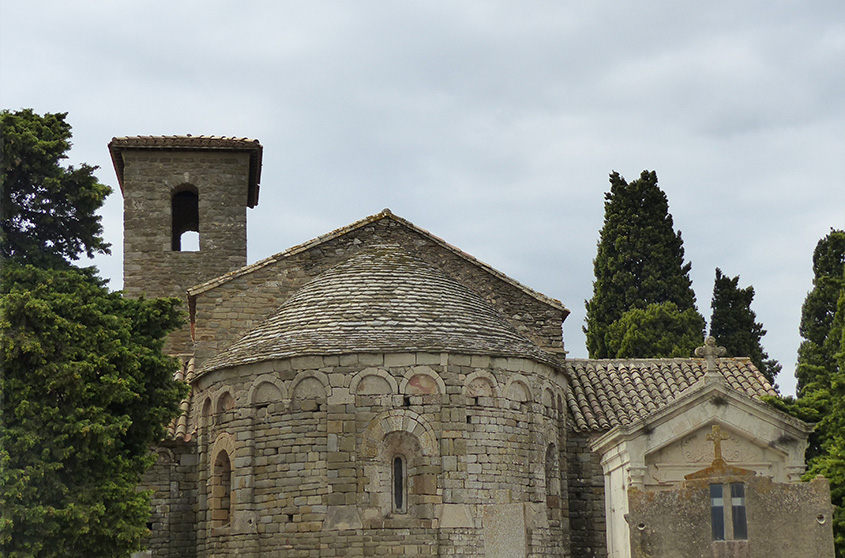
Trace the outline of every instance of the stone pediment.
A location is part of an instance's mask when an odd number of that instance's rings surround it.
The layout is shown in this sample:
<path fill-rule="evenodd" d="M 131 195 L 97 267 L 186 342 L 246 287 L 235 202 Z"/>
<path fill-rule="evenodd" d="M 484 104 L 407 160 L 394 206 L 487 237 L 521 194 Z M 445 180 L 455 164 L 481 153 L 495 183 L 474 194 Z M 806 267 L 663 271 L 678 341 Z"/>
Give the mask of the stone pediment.
<path fill-rule="evenodd" d="M 632 484 L 642 489 L 649 485 L 656 488 L 680 482 L 685 475 L 706 467 L 714 459 L 713 443 L 707 439 L 713 425 L 719 425 L 726 439 L 721 441 L 723 456 L 729 465 L 750 469 L 781 482 L 798 481 L 804 469 L 803 455 L 812 427 L 728 386 L 723 380 L 702 380 L 665 407 L 641 421 L 611 429 L 592 444 L 593 449 L 603 456 L 602 461 L 610 466 L 612 462 L 627 469 Z"/>
<path fill-rule="evenodd" d="M 639 420 L 614 427 L 591 443 L 591 449 L 599 454 L 605 478 L 609 552 L 614 555 L 626 556 L 630 534 L 625 516 L 628 511 L 628 490 L 659 492 L 680 488 L 687 476 L 711 469 L 722 475 L 746 475 L 753 471 L 754 477 L 769 478 L 777 482 L 790 483 L 798 482 L 804 470 L 804 452 L 811 426 L 779 411 L 730 385 L 718 373 L 705 376 L 664 406 Z M 714 459 L 719 452 L 723 459 Z"/>
<path fill-rule="evenodd" d="M 705 425 L 696 430 L 645 456 L 646 473 L 643 482 L 646 490 L 678 485 L 688 475 L 709 467 L 714 460 L 714 442 L 707 437 L 712 433 L 711 425 Z M 720 442 L 721 456 L 729 467 L 748 469 L 762 476 L 773 477 L 783 477 L 782 463 L 787 459 L 787 452 L 762 445 L 760 440 L 754 440 L 746 433 L 733 429 L 721 428 L 722 438 Z"/>
<path fill-rule="evenodd" d="M 691 434 L 647 456 L 656 459 L 658 457 L 667 462 L 688 464 L 694 466 L 708 465 L 714 458 L 713 442 L 705 438 L 711 432 L 706 426 Z M 722 456 L 728 463 L 738 463 L 760 461 L 764 458 L 765 449 L 738 433 L 722 430 L 727 437 L 721 442 Z"/>
<path fill-rule="evenodd" d="M 706 429 L 702 429 L 671 446 L 665 448 L 660 452 L 668 457 L 672 452 L 673 446 L 679 450 L 683 463 L 710 463 L 713 459 L 713 441 L 705 439 L 708 433 Z M 765 449 L 737 433 L 726 433 L 727 437 L 721 443 L 722 455 L 726 462 L 736 463 L 760 461 L 764 458 Z"/>

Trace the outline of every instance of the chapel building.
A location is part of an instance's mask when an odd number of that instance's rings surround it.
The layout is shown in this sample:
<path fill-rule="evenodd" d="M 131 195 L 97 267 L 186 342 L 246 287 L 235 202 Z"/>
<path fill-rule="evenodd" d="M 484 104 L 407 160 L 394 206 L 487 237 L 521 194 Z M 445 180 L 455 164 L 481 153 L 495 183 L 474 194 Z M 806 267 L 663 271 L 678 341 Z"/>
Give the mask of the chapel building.
<path fill-rule="evenodd" d="M 825 480 L 800 483 L 810 426 L 763 403 L 775 391 L 747 358 L 724 358 L 711 340 L 692 358 L 616 360 L 568 359 L 561 328 L 569 312 L 561 302 L 534 291 L 425 230 L 386 210 L 247 266 L 245 213 L 258 202 L 263 147 L 256 140 L 208 136 L 140 136 L 114 138 L 109 147 L 124 198 L 124 279 L 126 296 L 178 296 L 185 301 L 189 324 L 169 337 L 165 349 L 184 363 L 178 377 L 192 388 L 144 483 L 154 491 L 147 556 L 179 558 L 262 557 L 464 556 L 494 558 L 678 556 L 797 557 L 833 556 L 829 489 Z M 198 235 L 198 249 L 185 249 L 185 234 Z M 772 521 L 791 535 L 772 536 Z"/>

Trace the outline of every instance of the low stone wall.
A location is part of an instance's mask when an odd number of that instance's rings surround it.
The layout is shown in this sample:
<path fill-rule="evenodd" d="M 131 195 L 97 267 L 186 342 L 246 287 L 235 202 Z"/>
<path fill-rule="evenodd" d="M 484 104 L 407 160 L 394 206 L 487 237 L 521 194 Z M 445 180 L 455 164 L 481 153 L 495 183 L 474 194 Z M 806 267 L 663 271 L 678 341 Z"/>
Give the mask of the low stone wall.
<path fill-rule="evenodd" d="M 697 558 L 701 556 L 748 558 L 833 558 L 832 510 L 828 480 L 820 477 L 808 483 L 777 483 L 766 477 L 748 476 L 733 478 L 718 478 L 687 481 L 687 486 L 674 490 L 659 492 L 644 492 L 630 488 L 628 522 L 630 527 L 632 556 L 659 558 Z M 743 483 L 747 538 L 732 536 L 731 513 L 732 502 L 730 482 Z M 711 511 L 710 484 L 723 483 L 726 489 L 719 510 L 726 517 L 723 540 L 713 540 L 711 529 Z"/>
<path fill-rule="evenodd" d="M 153 467 L 147 471 L 142 482 L 142 487 L 153 491 L 151 498 L 151 514 L 147 525 L 151 532 L 144 544 L 151 556 L 166 558 L 192 558 L 196 556 L 196 532 L 194 527 L 196 523 L 197 493 L 197 473 L 196 444 L 176 441 L 163 442 L 156 450 L 157 460 Z"/>

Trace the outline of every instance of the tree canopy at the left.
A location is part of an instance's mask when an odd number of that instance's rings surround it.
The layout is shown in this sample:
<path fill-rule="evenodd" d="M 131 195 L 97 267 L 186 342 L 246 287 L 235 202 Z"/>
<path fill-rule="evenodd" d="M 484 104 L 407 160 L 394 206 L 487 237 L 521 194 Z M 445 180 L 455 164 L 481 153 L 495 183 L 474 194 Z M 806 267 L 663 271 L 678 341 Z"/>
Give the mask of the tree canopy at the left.
<path fill-rule="evenodd" d="M 2 155 L 2 182 L 0 186 L 0 245 L 3 257 L 41 266 L 52 266 L 70 260 L 76 260 L 83 254 L 91 257 L 96 253 L 108 253 L 109 246 L 101 237 L 103 231 L 100 217 L 95 213 L 112 190 L 98 181 L 94 175 L 95 167 L 83 163 L 78 167 L 61 165 L 71 146 L 71 126 L 65 121 L 66 113 L 38 115 L 28 108 L 17 112 L 0 111 L 0 151 Z"/>
<path fill-rule="evenodd" d="M 151 464 L 150 447 L 163 438 L 166 424 L 176 415 L 185 388 L 172 377 L 179 363 L 162 353 L 163 338 L 182 321 L 176 299 L 129 299 L 108 290 L 93 268 L 79 269 L 68 261 L 83 255 L 107 250 L 96 213 L 110 189 L 97 181 L 90 166 L 60 168 L 70 144 L 71 131 L 63 114 L 38 115 L 25 110 L 0 113 L 3 140 L 2 189 L 3 210 L 1 248 L 4 259 L 0 281 L 0 350 L 2 354 L 0 450 L 0 554 L 7 557 L 124 556 L 140 548 L 149 512 L 149 496 L 136 488 L 144 471 Z"/>

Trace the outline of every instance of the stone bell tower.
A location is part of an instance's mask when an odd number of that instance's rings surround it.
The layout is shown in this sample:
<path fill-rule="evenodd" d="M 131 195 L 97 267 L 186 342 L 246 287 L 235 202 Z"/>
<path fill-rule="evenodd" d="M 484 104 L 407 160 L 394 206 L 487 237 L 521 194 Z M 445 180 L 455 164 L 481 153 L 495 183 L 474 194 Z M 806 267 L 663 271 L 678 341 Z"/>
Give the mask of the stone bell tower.
<path fill-rule="evenodd" d="M 124 290 L 127 296 L 177 297 L 185 301 L 186 289 L 246 265 L 246 208 L 257 205 L 263 148 L 257 140 L 225 137 L 189 136 L 141 136 L 112 138 L 109 148 L 124 200 Z M 172 334 L 168 344 L 168 352 L 188 353 L 190 338 L 186 330 Z"/>

